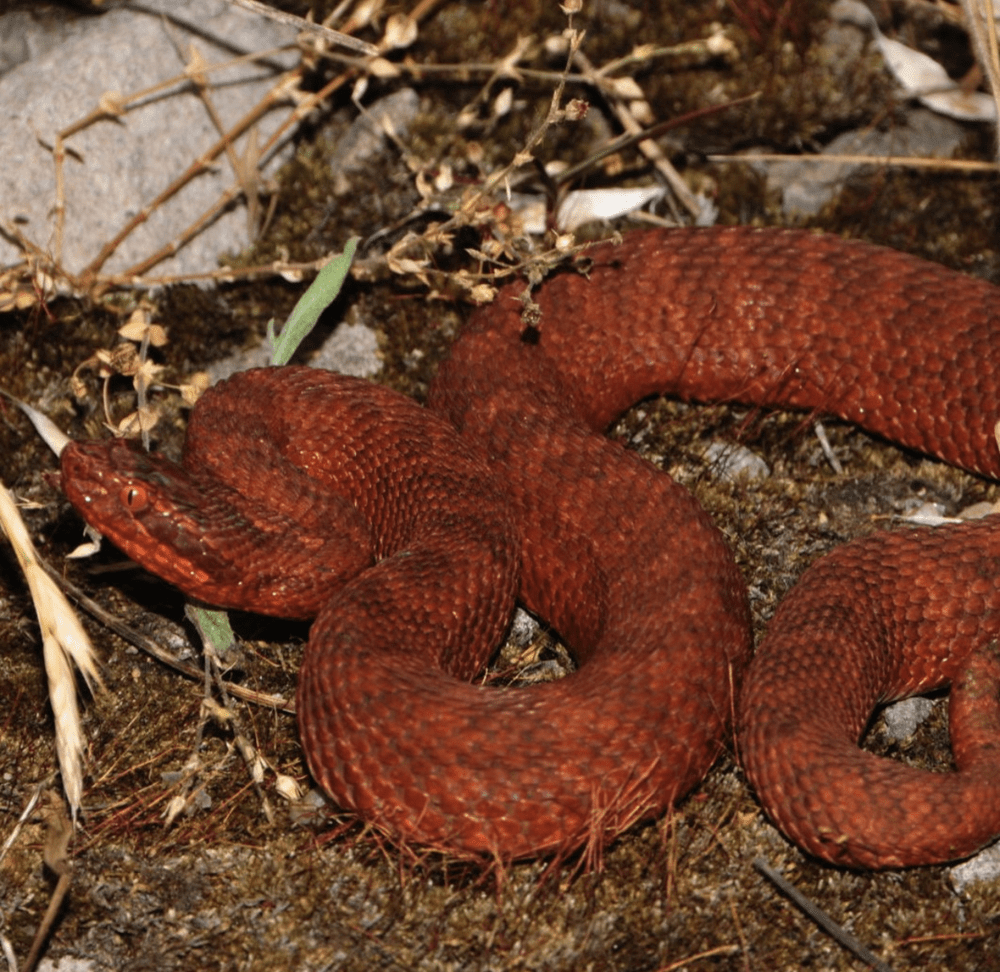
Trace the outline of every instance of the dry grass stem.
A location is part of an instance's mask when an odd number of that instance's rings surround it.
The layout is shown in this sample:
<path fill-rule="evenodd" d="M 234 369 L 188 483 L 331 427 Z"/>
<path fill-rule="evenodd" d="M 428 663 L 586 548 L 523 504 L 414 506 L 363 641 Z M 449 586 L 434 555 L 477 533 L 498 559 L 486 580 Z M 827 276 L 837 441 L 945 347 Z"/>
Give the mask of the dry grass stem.
<path fill-rule="evenodd" d="M 274 87 L 270 94 L 227 131 L 154 199 L 144 207 L 121 229 L 117 235 L 106 243 L 97 256 L 80 274 L 79 283 L 85 292 L 98 284 L 98 274 L 103 266 L 124 240 L 158 208 L 164 204 L 199 174 L 209 169 L 217 157 L 229 148 L 234 140 L 246 132 L 273 107 L 297 91 L 298 76 L 293 74 Z M 198 232 L 212 221 L 230 201 L 242 192 L 242 186 L 238 183 L 176 240 L 120 275 L 126 279 L 141 276 L 158 263 L 175 253 Z M 277 141 L 277 132 L 264 147 L 265 154 Z M 278 132 L 283 135 L 285 131 L 284 125 Z"/>
<path fill-rule="evenodd" d="M 22 972 L 32 972 L 36 965 L 72 882 L 73 871 L 68 849 L 74 830 L 73 824 L 67 819 L 61 801 L 50 793 L 49 804 L 43 812 L 46 823 L 46 839 L 43 851 L 45 863 L 58 878 L 56 886 L 52 892 L 45 914 L 36 932 L 31 949 L 24 963 Z"/>
<path fill-rule="evenodd" d="M 51 779 L 46 779 L 35 785 L 30 797 L 11 832 L 0 847 L 0 864 L 2 864 L 25 824 L 29 820 L 35 809 L 43 792 L 50 785 Z"/>
<path fill-rule="evenodd" d="M 760 162 L 801 162 L 820 165 L 833 165 L 845 163 L 886 167 L 894 166 L 917 169 L 930 169 L 971 173 L 997 173 L 998 163 L 961 159 L 927 158 L 904 156 L 874 156 L 850 154 L 808 155 L 793 155 L 777 153 L 756 153 L 752 155 L 715 154 L 707 156 L 709 162 L 735 162 L 749 164 Z"/>
<path fill-rule="evenodd" d="M 20 283 L 32 267 L 44 266 L 48 275 L 62 281 L 73 290 L 98 296 L 113 288 L 170 284 L 184 280 L 216 280 L 221 282 L 275 274 L 298 280 L 318 267 L 325 258 L 305 263 L 279 262 L 239 270 L 221 269 L 195 274 L 149 276 L 150 270 L 179 251 L 239 197 L 247 199 L 252 225 L 262 226 L 260 166 L 306 116 L 352 79 L 358 95 L 370 73 L 419 73 L 425 66 L 386 62 L 380 67 L 371 59 L 346 59 L 350 70 L 334 78 L 318 92 L 308 95 L 300 90 L 303 65 L 283 74 L 258 106 L 225 131 L 209 96 L 208 75 L 249 60 L 263 61 L 273 51 L 210 64 L 193 48 L 185 72 L 129 96 L 109 93 L 90 114 L 68 126 L 56 136 L 52 150 L 56 177 L 55 211 L 57 218 L 54 257 L 50 259 L 13 227 L 3 227 L 21 245 L 25 258 L 17 288 L 13 282 L 2 288 L 9 301 L 32 299 Z M 122 116 L 139 108 L 151 95 L 194 84 L 221 137 L 126 223 L 79 275 L 68 274 L 59 264 L 66 205 L 63 171 L 70 136 L 102 119 Z M 567 82 L 594 86 L 613 102 L 624 125 L 648 155 L 657 151 L 633 116 L 638 104 L 632 79 L 611 77 L 626 67 L 644 66 L 662 57 L 719 57 L 725 54 L 711 39 L 667 49 L 647 46 L 597 69 L 580 52 L 583 33 L 573 31 L 568 39 L 557 39 L 568 48 L 567 67 L 561 72 L 528 70 L 519 63 L 537 49 L 528 39 L 521 40 L 510 53 L 487 65 L 426 66 L 428 71 L 487 71 L 490 77 L 468 111 L 487 98 L 496 79 L 526 76 L 557 81 L 550 112 L 511 163 L 486 177 L 480 189 L 471 191 L 454 219 L 423 233 L 421 248 L 432 251 L 447 243 L 459 227 L 484 223 L 497 191 L 509 191 L 513 173 L 533 161 L 531 153 L 551 126 L 567 117 L 560 104 Z M 222 153 L 227 153 L 236 176 L 235 183 L 175 239 L 121 273 L 101 275 L 102 267 L 132 232 L 197 176 L 211 167 Z M 232 151 L 235 139 L 248 132 L 277 104 L 293 101 L 298 107 L 264 143 L 238 158 Z M 421 272 L 427 258 L 406 259 L 416 240 L 412 237 L 399 242 L 383 263 L 393 274 L 415 274 L 427 285 Z M 656 162 L 689 212 L 697 212 L 698 203 L 664 158 Z M 420 3 L 405 20 L 415 28 L 436 4 Z M 566 257 L 566 252 L 551 252 L 538 260 L 543 269 Z M 380 50 L 403 46 L 399 37 L 383 40 Z M 309 56 L 336 57 L 319 44 Z M 470 292 L 493 272 L 467 281 Z M 578 75 L 569 70 L 574 58 L 585 67 Z M 526 269 L 514 259 L 508 274 Z M 476 300 L 489 299 L 489 292 L 475 291 Z M 361 45 L 367 54 L 374 50 L 371 45 Z"/>
<path fill-rule="evenodd" d="M 11 494 L 0 483 L 0 525 L 14 550 L 30 590 L 42 633 L 43 653 L 56 729 L 56 749 L 63 780 L 63 787 L 75 821 L 82 800 L 83 784 L 82 762 L 85 742 L 79 715 L 74 667 L 81 672 L 90 688 L 100 684 L 97 657 L 79 620 L 60 590 L 45 571 Z"/>
<path fill-rule="evenodd" d="M 741 945 L 730 944 L 716 947 L 687 957 L 657 968 L 656 972 L 676 972 L 681 969 L 687 968 L 694 963 L 717 956 L 735 954 L 741 952 Z"/>
<path fill-rule="evenodd" d="M 997 158 L 1000 160 L 1000 54 L 997 35 L 996 12 L 993 0 L 960 0 L 965 14 L 964 24 L 972 42 L 978 65 L 985 75 L 996 106 L 996 118 L 994 125 Z"/>
<path fill-rule="evenodd" d="M 266 222 L 258 218 L 261 182 L 258 169 L 294 131 L 300 122 L 347 82 L 380 70 L 378 53 L 406 46 L 415 40 L 418 22 L 432 11 L 435 3 L 421 2 L 410 15 L 388 18 L 385 37 L 378 47 L 329 28 L 283 14 L 261 4 L 243 0 L 238 5 L 284 22 L 291 22 L 307 31 L 314 48 L 306 51 L 310 57 L 326 53 L 326 43 L 334 42 L 368 55 L 368 59 L 357 62 L 355 68 L 333 79 L 318 92 L 307 95 L 299 86 L 307 65 L 303 63 L 280 76 L 267 96 L 233 126 L 225 130 L 208 96 L 208 75 L 249 61 L 262 62 L 278 51 L 267 51 L 210 64 L 192 47 L 186 71 L 128 96 L 108 91 L 95 109 L 54 136 L 52 147 L 56 188 L 53 209 L 56 219 L 52 257 L 42 252 L 12 225 L 1 225 L 0 230 L 21 247 L 24 261 L 17 276 L 0 287 L 0 303 L 18 306 L 29 298 L 21 283 L 40 266 L 72 291 L 99 297 L 111 288 L 163 285 L 183 280 L 248 278 L 268 274 L 305 274 L 325 262 L 325 258 L 311 263 L 258 267 L 243 271 L 210 271 L 205 274 L 147 277 L 152 268 L 175 254 L 217 218 L 231 204 L 241 196 L 246 197 L 253 225 Z M 221 137 L 153 199 L 142 207 L 78 274 L 69 273 L 61 264 L 62 243 L 67 210 L 64 173 L 65 157 L 73 151 L 67 141 L 74 134 L 104 119 L 121 118 L 144 105 L 151 96 L 194 84 Z M 237 180 L 226 192 L 173 240 L 121 273 L 101 276 L 103 266 L 133 232 L 194 179 L 212 167 L 219 155 L 227 153 Z M 242 158 L 233 155 L 233 141 L 253 129 L 272 108 L 291 101 L 296 107 L 262 146 L 252 145 Z"/>
<path fill-rule="evenodd" d="M 323 25 L 276 9 L 256 0 L 228 0 L 231 4 L 278 22 L 292 26 L 315 35 L 325 41 L 371 56 L 376 56 L 380 52 L 375 46 L 345 33 L 340 32 Z"/>

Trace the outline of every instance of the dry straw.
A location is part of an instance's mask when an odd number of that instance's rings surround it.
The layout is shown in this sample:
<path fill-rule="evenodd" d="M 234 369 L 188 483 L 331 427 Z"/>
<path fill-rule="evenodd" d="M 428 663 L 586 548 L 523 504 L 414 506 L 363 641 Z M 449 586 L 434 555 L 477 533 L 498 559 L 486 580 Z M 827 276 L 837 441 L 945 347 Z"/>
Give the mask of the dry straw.
<path fill-rule="evenodd" d="M 100 683 L 96 655 L 79 620 L 63 594 L 45 571 L 11 494 L 0 483 L 0 526 L 10 541 L 28 584 L 41 629 L 44 659 L 56 729 L 56 748 L 65 791 L 74 822 L 82 799 L 84 739 L 77 701 L 74 667 L 79 670 L 90 688 Z"/>

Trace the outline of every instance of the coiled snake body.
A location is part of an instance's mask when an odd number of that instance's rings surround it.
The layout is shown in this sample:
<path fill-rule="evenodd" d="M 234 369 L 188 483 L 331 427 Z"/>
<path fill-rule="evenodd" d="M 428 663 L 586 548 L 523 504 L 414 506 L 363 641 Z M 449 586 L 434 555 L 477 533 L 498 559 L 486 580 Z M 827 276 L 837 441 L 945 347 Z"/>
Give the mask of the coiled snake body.
<path fill-rule="evenodd" d="M 541 325 L 525 329 L 515 287 L 475 314 L 430 390 L 429 410 L 378 386 L 300 367 L 240 374 L 205 394 L 191 417 L 183 468 L 119 443 L 70 444 L 62 457 L 64 491 L 79 511 L 135 560 L 203 601 L 278 615 L 315 618 L 300 676 L 298 722 L 310 769 L 331 796 L 396 837 L 464 854 L 516 858 L 604 842 L 640 818 L 662 812 L 699 782 L 725 744 L 735 716 L 743 765 L 766 810 L 801 847 L 835 862 L 870 868 L 922 863 L 965 856 L 1000 832 L 1000 720 L 995 697 L 1000 667 L 993 641 L 1000 630 L 1000 537 L 990 520 L 953 528 L 900 530 L 847 545 L 813 566 L 779 610 L 752 665 L 745 586 L 720 534 L 685 489 L 600 434 L 625 407 L 650 394 L 800 407 L 847 418 L 888 438 L 996 479 L 1000 470 L 991 427 L 1000 414 L 997 290 L 984 283 L 886 249 L 800 232 L 733 229 L 644 232 L 591 250 L 589 275 L 559 274 L 538 291 Z M 878 702 L 953 682 L 952 731 L 958 772 L 931 775 L 862 753 L 857 740 Z M 515 595 L 554 626 L 576 652 L 581 669 L 562 681 L 516 690 L 489 690 L 472 684 L 506 625 Z"/>

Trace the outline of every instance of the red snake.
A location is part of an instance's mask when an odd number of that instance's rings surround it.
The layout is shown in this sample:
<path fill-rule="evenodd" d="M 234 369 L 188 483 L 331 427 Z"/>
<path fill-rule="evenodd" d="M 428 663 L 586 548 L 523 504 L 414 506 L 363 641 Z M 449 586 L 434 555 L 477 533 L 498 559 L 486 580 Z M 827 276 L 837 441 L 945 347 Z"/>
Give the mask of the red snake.
<path fill-rule="evenodd" d="M 1000 620 L 1000 536 L 990 519 L 958 527 L 898 530 L 846 545 L 814 565 L 779 610 L 739 692 L 751 656 L 745 585 L 720 534 L 686 490 L 600 433 L 628 406 L 649 394 L 799 407 L 850 419 L 887 438 L 996 479 L 1000 473 L 992 426 L 1000 414 L 1000 302 L 993 286 L 890 250 L 802 232 L 720 229 L 643 232 L 589 251 L 589 273 L 560 273 L 538 290 L 539 324 L 524 325 L 518 284 L 475 313 L 432 387 L 428 409 L 374 384 L 303 368 L 267 369 L 240 374 L 205 394 L 190 418 L 183 468 L 119 442 L 70 444 L 61 457 L 65 493 L 84 518 L 145 567 L 211 604 L 293 617 L 315 617 L 300 675 L 297 715 L 311 773 L 333 798 L 396 838 L 463 854 L 515 858 L 601 844 L 636 821 L 669 808 L 704 777 L 736 720 L 743 766 L 766 811 L 802 848 L 834 862 L 870 868 L 924 863 L 966 856 L 1000 832 L 1000 718 L 996 706 Z M 956 772 L 933 775 L 864 753 L 856 744 L 877 703 L 950 683 Z M 471 684 L 503 631 L 516 595 L 557 629 L 578 655 L 579 672 L 554 683 L 504 691 Z"/>

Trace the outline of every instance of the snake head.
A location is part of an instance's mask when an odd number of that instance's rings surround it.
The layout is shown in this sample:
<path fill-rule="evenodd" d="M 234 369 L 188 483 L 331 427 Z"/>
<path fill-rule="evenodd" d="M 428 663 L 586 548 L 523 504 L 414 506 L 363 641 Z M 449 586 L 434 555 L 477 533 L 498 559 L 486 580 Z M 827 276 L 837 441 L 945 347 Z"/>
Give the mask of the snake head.
<path fill-rule="evenodd" d="M 292 511 L 243 493 L 210 474 L 200 476 L 185 467 L 120 440 L 67 444 L 61 456 L 62 487 L 66 496 L 86 521 L 140 565 L 194 597 L 211 604 L 289 618 L 311 618 L 334 591 L 373 563 L 369 525 L 352 506 L 333 497 L 330 515 L 323 524 L 299 522 Z M 314 497 L 309 494 L 306 508 L 312 509 Z"/>
<path fill-rule="evenodd" d="M 62 491 L 89 525 L 100 532 L 136 562 L 186 591 L 229 568 L 226 558 L 220 556 L 215 546 L 205 543 L 206 505 L 212 497 L 182 466 L 142 450 L 123 439 L 97 442 L 72 442 L 61 452 Z"/>

